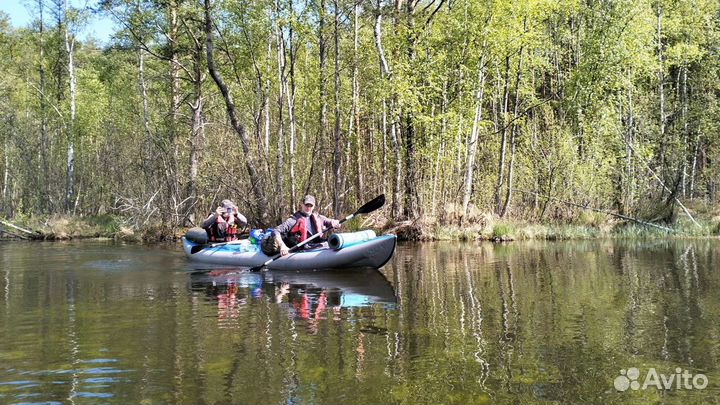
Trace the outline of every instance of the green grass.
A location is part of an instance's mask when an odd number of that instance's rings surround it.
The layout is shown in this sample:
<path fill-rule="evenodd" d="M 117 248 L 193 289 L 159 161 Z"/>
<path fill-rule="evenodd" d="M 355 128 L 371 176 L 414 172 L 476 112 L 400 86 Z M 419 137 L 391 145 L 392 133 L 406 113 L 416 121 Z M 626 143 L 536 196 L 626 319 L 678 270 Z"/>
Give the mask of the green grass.
<path fill-rule="evenodd" d="M 481 229 L 474 227 L 466 227 L 462 228 L 455 226 L 451 227 L 445 226 L 436 226 L 432 234 L 434 240 L 447 241 L 459 240 L 462 241 L 473 241 L 481 239 L 484 239 Z"/>
<path fill-rule="evenodd" d="M 491 235 L 493 239 L 515 239 L 515 230 L 514 226 L 508 223 L 497 223 L 493 225 Z"/>
<path fill-rule="evenodd" d="M 109 214 L 87 217 L 85 219 L 86 225 L 96 228 L 97 231 L 104 234 L 114 234 L 120 231 L 121 225 L 121 219 L 117 216 Z"/>
<path fill-rule="evenodd" d="M 606 221 L 598 221 L 599 217 L 595 216 L 581 218 L 575 223 L 541 224 L 506 220 L 488 223 L 483 225 L 475 224 L 470 226 L 460 227 L 456 225 L 443 225 L 435 224 L 431 227 L 422 230 L 426 240 L 450 241 L 457 240 L 463 241 L 486 240 L 587 240 L 605 238 L 630 239 L 689 238 L 703 238 L 720 236 L 720 222 L 701 222 L 699 227 L 689 221 L 679 221 L 674 226 L 674 232 L 668 232 L 655 228 L 641 225 Z"/>

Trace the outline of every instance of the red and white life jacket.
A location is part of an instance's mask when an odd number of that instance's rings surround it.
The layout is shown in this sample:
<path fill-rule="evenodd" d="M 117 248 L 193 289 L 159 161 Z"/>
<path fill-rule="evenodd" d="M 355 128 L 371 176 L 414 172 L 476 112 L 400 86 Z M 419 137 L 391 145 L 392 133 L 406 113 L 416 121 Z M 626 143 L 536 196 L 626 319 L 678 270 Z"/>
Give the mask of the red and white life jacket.
<path fill-rule="evenodd" d="M 223 218 L 222 215 L 218 215 L 215 222 L 209 229 L 209 240 L 212 242 L 228 242 L 233 241 L 238 239 L 237 235 L 238 231 L 238 227 L 234 218 L 231 224 Z"/>
<path fill-rule="evenodd" d="M 314 234 L 310 233 L 312 229 L 307 229 L 306 217 L 299 212 L 296 212 L 293 216 L 296 220 L 295 225 L 291 229 L 289 233 L 289 238 L 291 242 L 295 245 L 301 243 Z M 310 215 L 310 220 L 313 221 L 316 231 L 316 232 L 320 232 L 323 230 L 321 221 L 318 214 L 314 213 Z"/>

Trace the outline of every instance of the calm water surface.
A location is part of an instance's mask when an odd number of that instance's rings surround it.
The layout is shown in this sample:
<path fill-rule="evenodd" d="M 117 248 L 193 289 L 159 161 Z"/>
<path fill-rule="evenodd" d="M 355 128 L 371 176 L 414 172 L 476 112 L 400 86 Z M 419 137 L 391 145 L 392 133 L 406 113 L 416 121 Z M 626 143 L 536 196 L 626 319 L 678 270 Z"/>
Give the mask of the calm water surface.
<path fill-rule="evenodd" d="M 186 262 L 179 246 L 139 246 L 102 242 L 41 243 L 0 243 L 0 403 L 88 404 L 115 403 L 251 404 L 540 403 L 644 403 L 707 404 L 720 402 L 720 241 L 604 242 L 517 243 L 509 245 L 443 243 L 399 246 L 394 258 L 383 269 L 343 272 L 268 272 L 252 275 L 237 269 L 203 267 Z M 650 368 L 671 377 L 677 368 L 708 377 L 705 389 L 614 389 L 614 380 L 630 367 L 639 368 L 641 384 Z"/>

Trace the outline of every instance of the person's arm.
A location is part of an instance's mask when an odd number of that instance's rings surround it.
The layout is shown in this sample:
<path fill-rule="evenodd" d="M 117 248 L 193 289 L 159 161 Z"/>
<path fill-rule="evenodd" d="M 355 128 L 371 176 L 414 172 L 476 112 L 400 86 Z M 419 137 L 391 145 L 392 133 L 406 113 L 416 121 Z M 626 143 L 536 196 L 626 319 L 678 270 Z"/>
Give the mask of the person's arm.
<path fill-rule="evenodd" d="M 275 239 L 277 244 L 280 248 L 280 255 L 283 256 L 289 254 L 289 249 L 282 239 L 281 234 L 279 233 L 275 233 Z"/>
<path fill-rule="evenodd" d="M 280 252 L 281 256 L 285 256 L 289 253 L 289 249 L 282 239 L 282 235 L 288 233 L 292 228 L 295 224 L 296 220 L 292 217 L 291 217 L 275 228 L 274 229 L 275 240 L 280 248 Z"/>
<path fill-rule="evenodd" d="M 324 230 L 325 229 L 330 228 L 339 229 L 341 226 L 340 221 L 335 219 L 328 218 L 322 215 L 320 215 L 320 219 L 323 225 Z"/>
<path fill-rule="evenodd" d="M 237 211 L 237 207 L 234 210 L 234 220 L 240 229 L 241 228 L 245 227 L 247 224 L 247 220 L 245 216 L 241 214 Z"/>
<path fill-rule="evenodd" d="M 202 222 L 201 227 L 205 229 L 209 228 L 216 222 L 217 218 L 217 213 L 212 213 Z"/>
<path fill-rule="evenodd" d="M 296 220 L 292 217 L 288 218 L 284 222 L 277 226 L 273 228 L 273 231 L 277 234 L 285 234 L 289 233 L 292 228 L 295 224 Z"/>

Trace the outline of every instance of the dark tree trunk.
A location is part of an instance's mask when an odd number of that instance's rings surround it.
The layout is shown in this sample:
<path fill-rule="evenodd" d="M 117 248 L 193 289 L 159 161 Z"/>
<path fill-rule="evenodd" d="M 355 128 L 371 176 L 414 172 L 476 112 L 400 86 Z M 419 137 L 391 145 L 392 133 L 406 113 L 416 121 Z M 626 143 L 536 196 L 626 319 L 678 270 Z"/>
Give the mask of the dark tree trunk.
<path fill-rule="evenodd" d="M 418 197 L 416 186 L 415 159 L 415 147 L 416 137 L 414 120 L 414 116 L 411 106 L 406 106 L 405 111 L 405 189 L 405 202 L 404 217 L 412 219 L 419 216 Z M 410 0 L 406 2 L 406 7 L 408 22 L 408 32 L 407 49 L 409 62 L 411 65 L 415 62 L 416 56 L 415 44 L 416 40 L 414 15 L 415 11 L 416 1 Z"/>
<path fill-rule="evenodd" d="M 325 25 L 325 0 L 320 0 L 318 14 L 319 18 L 318 33 L 319 73 L 319 92 L 320 104 L 319 127 L 317 138 L 315 140 L 310 166 L 309 175 L 305 189 L 305 194 L 310 193 L 315 184 L 315 173 L 317 169 L 317 158 L 323 145 L 327 123 L 327 108 L 326 91 L 327 93 L 326 60 Z"/>
<path fill-rule="evenodd" d="M 221 93 L 225 102 L 226 108 L 231 124 L 233 128 L 240 138 L 245 158 L 246 169 L 248 173 L 252 191 L 257 205 L 255 212 L 254 224 L 264 227 L 269 224 L 270 219 L 268 213 L 267 200 L 262 189 L 262 180 L 258 174 L 256 168 L 256 161 L 250 150 L 250 141 L 247 135 L 243 124 L 238 119 L 234 102 L 230 92 L 216 68 L 213 53 L 213 24 L 210 7 L 210 0 L 204 0 L 205 20 L 205 31 L 207 43 L 206 48 L 208 69 L 210 74 Z"/>

